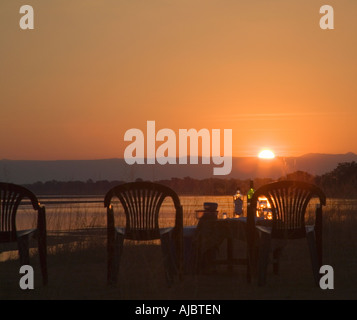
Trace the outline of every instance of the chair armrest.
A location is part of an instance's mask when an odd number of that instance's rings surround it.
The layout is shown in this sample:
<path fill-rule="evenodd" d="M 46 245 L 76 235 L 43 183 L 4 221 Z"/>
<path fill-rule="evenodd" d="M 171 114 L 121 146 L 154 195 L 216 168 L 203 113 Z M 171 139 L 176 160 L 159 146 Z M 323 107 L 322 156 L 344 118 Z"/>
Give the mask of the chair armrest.
<path fill-rule="evenodd" d="M 176 212 L 175 227 L 176 229 L 181 230 L 183 229 L 183 207 L 181 206 L 177 208 L 176 207 Z"/>
<path fill-rule="evenodd" d="M 37 211 L 38 211 L 37 224 L 37 228 L 41 230 L 42 229 L 46 230 L 46 211 L 44 206 L 40 206 Z"/>
<path fill-rule="evenodd" d="M 107 238 L 108 248 L 108 252 L 111 252 L 111 255 L 114 247 L 115 234 L 114 217 L 114 213 L 113 208 L 110 204 L 107 208 Z"/>
<path fill-rule="evenodd" d="M 25 230 L 17 231 L 16 234 L 17 238 L 19 238 L 27 236 L 33 234 L 34 232 L 36 236 L 37 230 L 38 229 L 27 229 L 29 230 Z"/>
<path fill-rule="evenodd" d="M 272 230 L 272 228 L 271 227 L 261 226 L 256 226 L 256 229 L 260 232 L 267 234 L 271 234 Z"/>
<path fill-rule="evenodd" d="M 115 231 L 116 233 L 124 236 L 125 234 L 125 228 L 121 227 L 115 227 Z"/>
<path fill-rule="evenodd" d="M 113 207 L 111 205 L 107 207 L 107 226 L 108 230 L 110 230 L 114 231 L 115 228 L 114 213 Z"/>
<path fill-rule="evenodd" d="M 38 213 L 37 230 L 37 234 L 39 241 L 42 241 L 46 247 L 47 244 L 46 241 L 47 234 L 46 219 L 46 211 L 44 206 L 40 206 L 38 209 Z"/>
<path fill-rule="evenodd" d="M 160 231 L 160 236 L 171 233 L 176 228 L 172 227 L 167 227 L 169 228 L 161 228 Z"/>

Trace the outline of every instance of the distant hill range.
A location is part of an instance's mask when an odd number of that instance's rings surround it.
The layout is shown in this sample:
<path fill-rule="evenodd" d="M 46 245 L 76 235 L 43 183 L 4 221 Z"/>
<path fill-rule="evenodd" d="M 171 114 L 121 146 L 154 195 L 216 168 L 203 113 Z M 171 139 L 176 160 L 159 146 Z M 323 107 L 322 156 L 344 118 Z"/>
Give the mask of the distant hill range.
<path fill-rule="evenodd" d="M 255 157 L 236 157 L 232 159 L 232 171 L 230 175 L 224 176 L 213 176 L 213 169 L 216 164 L 203 164 L 199 158 L 199 164 L 175 165 L 170 164 L 162 165 L 158 164 L 150 165 L 127 165 L 123 159 L 77 160 L 38 161 L 36 160 L 0 160 L 0 181 L 22 184 L 28 184 L 40 181 L 44 182 L 53 180 L 62 181 L 86 181 L 90 179 L 94 181 L 106 180 L 111 181 L 133 181 L 139 178 L 146 180 L 160 180 L 189 177 L 196 179 L 203 179 L 212 177 L 221 178 L 235 178 L 239 179 L 260 178 L 271 178 L 275 179 L 290 173 L 297 171 L 304 171 L 314 175 L 321 175 L 331 171 L 337 167 L 338 163 L 357 161 L 357 155 L 353 153 L 339 154 L 317 154 L 313 153 L 304 155 L 299 157 L 279 157 L 270 160 L 259 159 Z"/>

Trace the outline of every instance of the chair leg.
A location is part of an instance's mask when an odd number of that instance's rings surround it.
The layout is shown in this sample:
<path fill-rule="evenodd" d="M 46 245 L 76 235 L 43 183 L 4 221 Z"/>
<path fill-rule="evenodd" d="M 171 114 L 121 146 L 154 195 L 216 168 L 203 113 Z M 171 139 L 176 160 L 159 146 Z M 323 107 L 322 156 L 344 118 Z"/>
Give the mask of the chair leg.
<path fill-rule="evenodd" d="M 17 241 L 18 245 L 18 249 L 19 255 L 20 265 L 29 265 L 29 236 L 27 235 L 23 235 L 25 236 L 18 237 Z"/>
<path fill-rule="evenodd" d="M 114 284 L 118 281 L 117 280 L 119 269 L 120 262 L 123 249 L 124 237 L 124 235 L 116 232 L 113 242 L 108 244 L 108 265 L 107 267 L 108 271 L 107 278 L 108 284 Z"/>
<path fill-rule="evenodd" d="M 172 248 L 172 245 L 171 232 L 166 232 L 168 233 L 164 233 L 161 237 L 161 246 L 163 258 L 163 261 L 165 269 L 166 279 L 169 287 L 171 287 L 172 283 L 173 283 L 174 275 L 176 272 L 175 260 L 173 256 L 174 248 Z"/>
<path fill-rule="evenodd" d="M 251 283 L 252 279 L 252 272 L 251 263 L 249 258 L 249 254 L 247 251 L 247 258 L 246 256 L 247 264 L 247 272 L 246 276 L 247 280 L 247 283 Z"/>
<path fill-rule="evenodd" d="M 266 281 L 267 270 L 269 258 L 270 249 L 271 245 L 271 235 L 266 233 L 261 233 L 260 240 L 259 250 L 258 269 L 258 285 L 261 286 L 265 285 Z"/>
<path fill-rule="evenodd" d="M 255 245 L 252 249 L 247 248 L 247 256 L 246 260 L 247 266 L 247 272 L 246 276 L 247 280 L 247 283 L 251 283 L 256 277 L 258 272 L 258 268 L 259 250 L 260 250 L 259 245 Z"/>
<path fill-rule="evenodd" d="M 183 233 L 175 236 L 173 241 L 174 245 L 174 252 L 173 261 L 177 271 L 179 281 L 183 281 L 184 267 L 184 256 L 183 237 Z"/>
<path fill-rule="evenodd" d="M 35 235 L 36 238 L 37 236 L 38 246 L 38 251 L 40 262 L 42 277 L 42 279 L 43 285 L 47 285 L 48 281 L 47 259 L 47 240 L 46 219 L 46 212 L 45 207 L 40 207 L 38 212 L 37 229 Z"/>
<path fill-rule="evenodd" d="M 42 279 L 43 285 L 47 285 L 48 281 L 47 259 L 47 249 L 46 238 L 44 238 L 40 236 L 38 240 L 38 246 L 40 263 L 41 267 Z"/>
<path fill-rule="evenodd" d="M 273 252 L 273 273 L 278 276 L 279 272 L 280 256 L 283 249 L 283 247 L 277 247 Z"/>
<path fill-rule="evenodd" d="M 317 251 L 316 242 L 315 231 L 310 231 L 312 232 L 307 232 L 306 235 L 307 240 L 309 249 L 313 273 L 315 282 L 316 285 L 319 286 L 320 277 L 319 270 L 320 268 L 318 255 Z"/>

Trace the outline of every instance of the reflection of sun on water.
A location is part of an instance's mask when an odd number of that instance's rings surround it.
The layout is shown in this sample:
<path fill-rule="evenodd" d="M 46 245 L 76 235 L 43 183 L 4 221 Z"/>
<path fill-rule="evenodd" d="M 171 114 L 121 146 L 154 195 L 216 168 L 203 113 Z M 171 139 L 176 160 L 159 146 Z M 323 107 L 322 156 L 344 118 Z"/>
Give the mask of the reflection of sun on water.
<path fill-rule="evenodd" d="M 275 154 L 270 150 L 266 149 L 264 150 L 263 150 L 259 153 L 258 157 L 264 159 L 271 159 L 275 158 Z"/>

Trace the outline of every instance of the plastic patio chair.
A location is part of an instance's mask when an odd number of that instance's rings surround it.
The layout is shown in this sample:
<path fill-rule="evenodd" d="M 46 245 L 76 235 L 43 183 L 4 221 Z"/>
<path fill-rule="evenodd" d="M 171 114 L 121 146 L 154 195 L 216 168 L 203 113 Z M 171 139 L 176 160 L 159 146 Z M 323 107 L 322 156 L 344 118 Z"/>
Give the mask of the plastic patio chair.
<path fill-rule="evenodd" d="M 0 182 L 0 243 L 6 243 L 17 242 L 19 255 L 20 265 L 29 265 L 29 240 L 31 235 L 38 240 L 38 250 L 41 268 L 43 285 L 46 285 L 48 281 L 47 264 L 46 222 L 45 207 L 41 206 L 36 196 L 30 191 L 22 186 L 10 183 L 6 183 Z M 19 206 L 23 206 L 27 204 L 22 200 L 29 200 L 31 206 L 37 213 L 37 228 L 24 230 L 17 230 L 17 214 Z"/>
<path fill-rule="evenodd" d="M 267 270 L 272 239 L 278 239 L 285 240 L 302 238 L 306 237 L 309 249 L 315 283 L 318 284 L 320 276 L 319 271 L 322 264 L 322 206 L 326 204 L 326 197 L 320 188 L 312 184 L 304 182 L 287 180 L 271 183 L 263 186 L 255 191 L 248 213 L 247 223 L 250 236 L 248 242 L 250 255 L 253 259 L 258 272 L 258 285 L 265 285 Z M 271 206 L 272 216 L 271 226 L 259 226 L 255 225 L 256 204 L 259 196 L 265 196 L 268 200 Z M 319 200 L 316 206 L 315 220 L 313 225 L 306 225 L 306 210 L 310 200 L 315 197 Z M 282 248 L 281 246 L 276 248 L 273 252 L 274 273 L 278 275 L 279 267 L 279 259 Z M 254 251 L 258 244 L 258 254 Z"/>
<path fill-rule="evenodd" d="M 104 204 L 107 209 L 107 248 L 108 252 L 107 277 L 108 284 L 113 284 L 117 282 L 117 278 L 123 247 L 124 239 L 143 241 L 160 239 L 166 273 L 166 279 L 170 287 L 176 274 L 181 280 L 182 275 L 183 261 L 183 215 L 182 208 L 178 195 L 170 188 L 160 184 L 151 182 L 133 182 L 116 186 L 107 192 L 105 197 Z M 175 226 L 167 228 L 159 228 L 159 214 L 162 203 L 167 196 L 172 199 L 175 209 Z M 111 203 L 113 198 L 118 198 L 125 212 L 125 227 L 121 228 L 115 226 L 113 205 Z"/>

